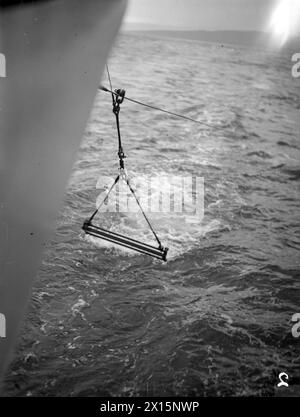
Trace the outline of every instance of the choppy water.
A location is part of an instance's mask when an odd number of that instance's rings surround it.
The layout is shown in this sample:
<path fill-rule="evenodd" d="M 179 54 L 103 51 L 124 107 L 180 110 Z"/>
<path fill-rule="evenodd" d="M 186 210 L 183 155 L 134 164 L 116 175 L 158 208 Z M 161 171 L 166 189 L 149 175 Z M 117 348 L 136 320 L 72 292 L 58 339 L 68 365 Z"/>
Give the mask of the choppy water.
<path fill-rule="evenodd" d="M 290 56 L 242 47 L 218 47 L 214 44 L 123 35 L 113 51 L 110 66 L 114 87 L 125 87 L 129 96 L 220 126 L 225 130 L 214 130 L 177 119 L 125 102 L 121 115 L 128 170 L 136 174 L 166 174 L 203 176 L 205 181 L 205 216 L 202 223 L 190 224 L 184 216 L 151 216 L 162 241 L 170 247 L 170 261 L 165 265 L 142 255 L 129 256 L 124 251 L 107 249 L 81 235 L 81 223 L 94 209 L 97 196 L 96 183 L 100 175 L 115 175 L 117 143 L 110 96 L 100 91 L 97 96 L 57 225 L 55 238 L 49 245 L 34 291 L 17 354 L 8 375 L 5 395 L 70 396 L 141 395 L 275 395 L 279 372 L 285 371 L 299 384 L 299 341 L 291 336 L 291 316 L 299 311 L 299 269 L 300 229 L 299 223 L 300 81 L 291 77 Z M 131 232 L 132 237 L 142 237 L 145 225 L 134 217 Z M 110 222 L 118 223 L 116 216 Z"/>

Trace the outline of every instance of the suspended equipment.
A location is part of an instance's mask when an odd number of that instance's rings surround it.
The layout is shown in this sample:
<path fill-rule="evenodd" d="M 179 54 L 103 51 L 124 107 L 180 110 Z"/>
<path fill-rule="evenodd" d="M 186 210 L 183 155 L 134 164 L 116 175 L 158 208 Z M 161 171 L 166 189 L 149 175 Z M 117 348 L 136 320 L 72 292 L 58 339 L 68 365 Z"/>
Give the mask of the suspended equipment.
<path fill-rule="evenodd" d="M 138 252 L 148 255 L 166 262 L 168 249 L 163 246 L 145 213 L 131 185 L 124 166 L 124 160 L 126 157 L 122 145 L 119 116 L 120 110 L 120 106 L 123 102 L 125 97 L 125 90 L 119 89 L 113 91 L 111 86 L 111 89 L 113 112 L 115 114 L 118 139 L 119 173 L 104 199 L 89 219 L 84 222 L 82 228 L 86 234 L 93 236 Z M 102 206 L 107 202 L 110 194 L 113 189 L 120 180 L 124 180 L 133 196 L 158 244 L 158 246 L 153 246 L 109 230 L 106 230 L 93 224 L 92 222 Z M 107 67 L 108 78 L 111 85 L 111 82 L 109 72 Z"/>

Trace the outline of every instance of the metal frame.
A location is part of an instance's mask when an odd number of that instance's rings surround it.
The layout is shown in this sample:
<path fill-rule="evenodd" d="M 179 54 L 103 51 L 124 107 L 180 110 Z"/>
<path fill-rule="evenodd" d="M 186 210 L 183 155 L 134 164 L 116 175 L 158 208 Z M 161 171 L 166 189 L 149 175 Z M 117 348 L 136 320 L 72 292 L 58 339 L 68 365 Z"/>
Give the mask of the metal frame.
<path fill-rule="evenodd" d="M 128 248 L 153 257 L 161 260 L 165 262 L 167 261 L 167 256 L 168 248 L 161 247 L 157 247 L 140 242 L 136 240 L 108 230 L 93 225 L 90 220 L 86 220 L 81 228 L 85 231 L 85 233 L 95 237 L 101 238 L 112 243 Z"/>

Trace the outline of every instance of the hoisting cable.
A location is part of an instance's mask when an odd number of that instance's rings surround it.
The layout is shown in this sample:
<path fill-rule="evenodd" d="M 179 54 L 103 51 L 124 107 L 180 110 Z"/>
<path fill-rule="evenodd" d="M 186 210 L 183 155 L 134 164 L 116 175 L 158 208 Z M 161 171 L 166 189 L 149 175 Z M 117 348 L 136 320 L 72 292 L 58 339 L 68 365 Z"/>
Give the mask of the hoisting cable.
<path fill-rule="evenodd" d="M 142 106 L 158 111 L 168 114 L 175 117 L 184 119 L 213 129 L 220 130 L 224 130 L 224 128 L 219 126 L 209 124 L 209 123 L 204 122 L 176 113 L 163 109 L 153 105 L 147 104 L 137 100 L 128 97 L 124 97 L 125 100 L 129 101 Z M 116 97 L 118 96 L 118 92 L 111 89 L 109 89 L 103 86 L 99 86 L 99 89 L 105 92 L 108 92 L 112 94 Z"/>
<path fill-rule="evenodd" d="M 124 170 L 124 161 L 122 161 L 126 158 L 122 145 L 120 127 L 119 118 L 120 106 L 124 100 L 125 94 L 125 90 L 120 89 L 113 91 L 112 82 L 108 66 L 106 63 L 106 66 L 107 74 L 111 90 L 113 113 L 115 113 L 118 138 L 118 144 L 119 146 L 118 153 L 120 164 L 120 168 Z"/>
<path fill-rule="evenodd" d="M 111 78 L 108 66 L 106 63 L 106 68 L 108 80 L 109 81 L 110 89 L 112 92 L 111 94 L 112 98 L 112 104 L 114 107 L 115 101 L 115 95 L 113 93 L 113 90 Z"/>
<path fill-rule="evenodd" d="M 104 203 L 108 201 L 108 198 L 112 190 L 119 180 L 120 176 L 121 175 L 118 175 L 113 183 L 104 199 L 96 209 L 92 215 L 89 219 L 88 222 L 91 223 L 94 218 L 97 214 Z M 107 75 L 111 90 L 113 90 L 111 78 L 108 66 L 106 63 L 106 67 Z M 115 96 L 112 92 L 111 97 L 112 95 L 112 103 L 114 109 L 116 105 L 116 101 Z M 121 142 L 120 136 L 119 129 L 118 127 L 119 146 L 119 150 L 120 148 L 120 140 Z"/>

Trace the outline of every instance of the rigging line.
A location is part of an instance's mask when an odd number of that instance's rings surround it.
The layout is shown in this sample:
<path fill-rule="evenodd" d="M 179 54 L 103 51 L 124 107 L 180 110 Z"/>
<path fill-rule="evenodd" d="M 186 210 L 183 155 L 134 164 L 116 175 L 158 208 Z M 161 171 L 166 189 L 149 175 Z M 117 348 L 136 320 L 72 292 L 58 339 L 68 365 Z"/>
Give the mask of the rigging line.
<path fill-rule="evenodd" d="M 105 197 L 102 201 L 98 206 L 90 218 L 89 221 L 90 222 L 92 221 L 100 209 L 106 201 L 107 201 L 110 194 L 112 190 L 119 180 L 120 179 L 120 175 L 118 175 L 114 181 Z"/>
<path fill-rule="evenodd" d="M 186 116 L 169 111 L 155 106 L 148 104 L 142 102 L 125 96 L 124 99 L 126 100 L 142 106 L 162 112 L 170 115 L 173 116 L 187 120 L 213 129 L 220 130 L 224 131 L 225 129 L 223 127 L 212 125 L 208 123 L 196 120 L 187 116 Z M 110 90 L 103 86 L 98 87 L 103 91 L 108 92 L 117 97 L 118 95 L 117 93 L 111 90 Z"/>
<path fill-rule="evenodd" d="M 113 90 L 111 78 L 107 62 L 106 64 L 106 69 L 109 83 L 111 91 L 112 101 L 114 107 L 115 104 L 115 98 Z"/>
<path fill-rule="evenodd" d="M 126 175 L 126 180 L 125 180 L 139 207 L 144 217 L 152 232 L 155 238 L 159 245 L 159 248 L 162 248 L 162 246 L 161 242 L 151 224 L 142 207 L 139 200 L 130 184 L 128 177 Z"/>

